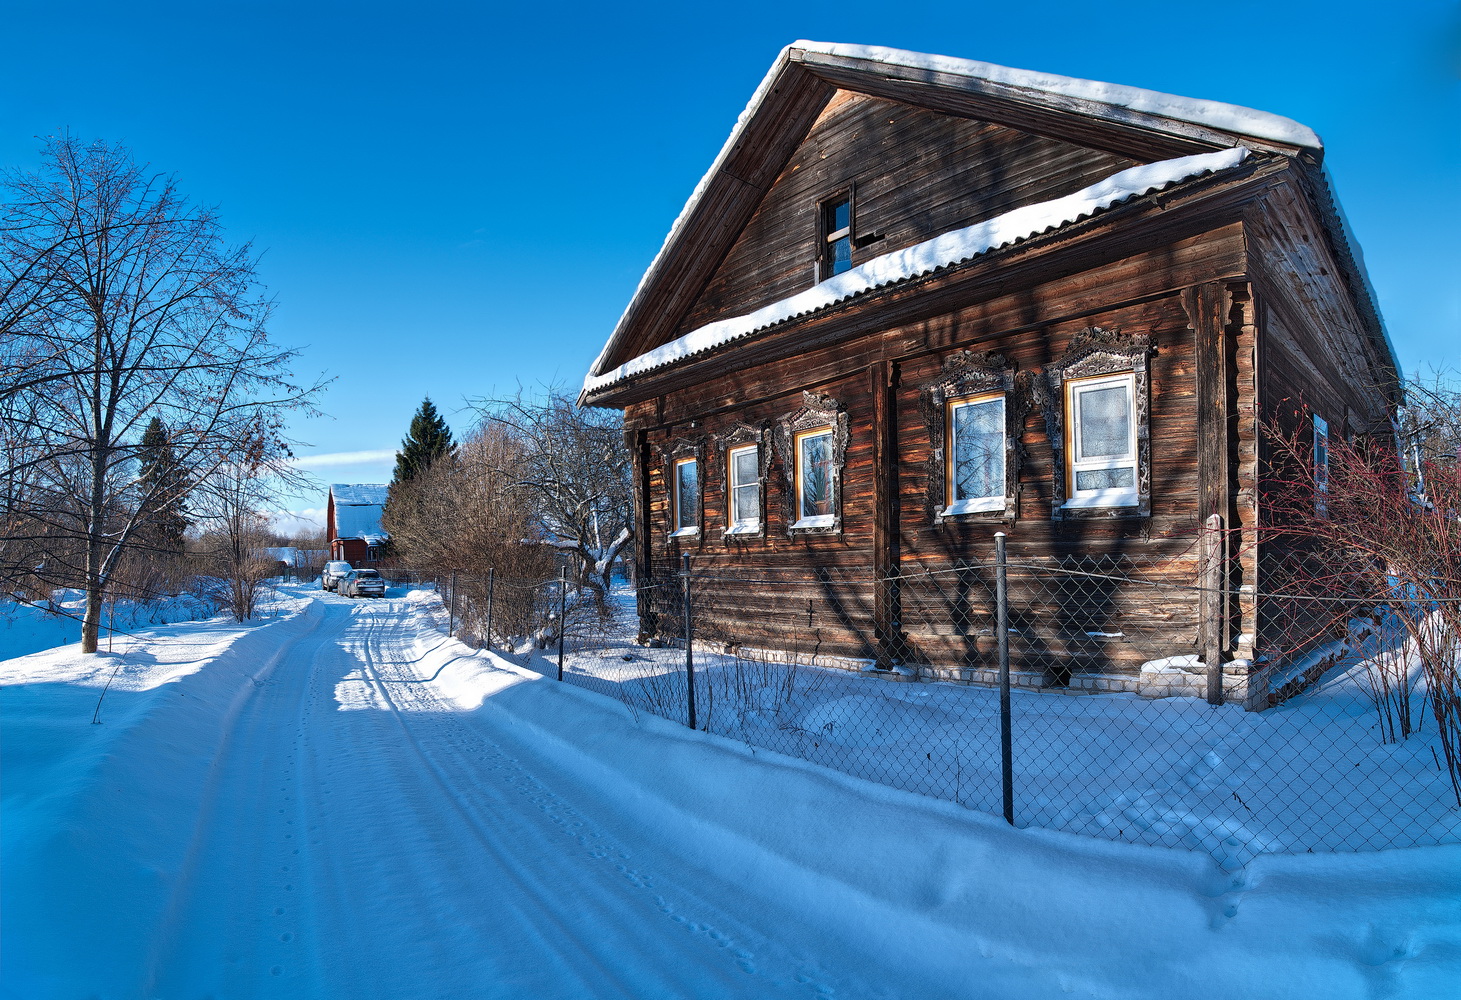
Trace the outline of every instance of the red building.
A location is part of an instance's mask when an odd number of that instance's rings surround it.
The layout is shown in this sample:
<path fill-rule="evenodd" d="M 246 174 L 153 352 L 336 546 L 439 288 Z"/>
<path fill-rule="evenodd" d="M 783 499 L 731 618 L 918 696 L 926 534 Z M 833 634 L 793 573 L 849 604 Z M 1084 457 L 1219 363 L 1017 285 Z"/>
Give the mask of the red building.
<path fill-rule="evenodd" d="M 388 488 L 385 484 L 334 484 L 330 487 L 327 505 L 327 537 L 330 560 L 346 560 L 355 568 L 375 566 L 380 560 L 389 535 L 381 529 L 381 519 Z"/>

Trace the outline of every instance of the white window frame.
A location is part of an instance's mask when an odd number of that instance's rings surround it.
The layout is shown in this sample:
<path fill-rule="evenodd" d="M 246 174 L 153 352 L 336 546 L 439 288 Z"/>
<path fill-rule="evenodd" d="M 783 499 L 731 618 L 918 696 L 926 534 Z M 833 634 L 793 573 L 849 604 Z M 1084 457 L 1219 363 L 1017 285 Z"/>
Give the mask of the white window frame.
<path fill-rule="evenodd" d="M 1064 508 L 1136 507 L 1140 504 L 1139 489 L 1140 479 L 1135 372 L 1128 372 L 1068 379 L 1065 383 L 1067 495 Z M 1121 385 L 1127 389 L 1128 411 L 1128 438 L 1126 454 L 1122 456 L 1102 456 L 1086 459 L 1080 456 L 1080 395 L 1087 391 L 1111 387 Z M 1131 487 L 1081 490 L 1077 488 L 1077 474 L 1083 472 L 1120 469 L 1129 468 L 1132 474 Z"/>
<path fill-rule="evenodd" d="M 695 467 L 697 494 L 703 492 L 703 482 L 700 475 L 697 457 L 688 457 L 675 460 L 671 466 L 672 481 L 671 485 L 673 525 L 675 530 L 671 532 L 670 537 L 681 537 L 698 535 L 700 531 L 699 520 L 698 497 L 695 510 L 686 511 L 681 491 L 681 479 L 680 470 L 682 466 L 691 465 Z M 689 514 L 689 524 L 685 523 Z"/>
<path fill-rule="evenodd" d="M 835 428 L 829 424 L 796 432 L 793 436 L 793 444 L 795 459 L 794 490 L 794 509 L 798 518 L 790 527 L 794 529 L 828 527 L 836 525 L 837 515 L 835 510 L 821 515 L 807 515 L 803 508 L 804 492 L 803 442 L 811 438 L 825 436 L 832 456 L 829 466 L 828 483 L 828 503 L 835 506 L 836 496 L 833 481 L 835 474 Z"/>
<path fill-rule="evenodd" d="M 1315 412 L 1312 416 L 1313 432 L 1313 469 L 1315 514 L 1320 517 L 1327 517 L 1327 495 L 1329 491 L 1330 456 L 1329 423 Z"/>
<path fill-rule="evenodd" d="M 1005 511 L 1007 503 L 1008 482 L 1004 481 L 998 494 L 985 497 L 956 499 L 956 460 L 957 450 L 955 413 L 959 408 L 987 403 L 997 400 L 1001 402 L 1000 440 L 999 453 L 1003 480 L 1007 480 L 1009 473 L 1007 456 L 1008 442 L 1008 401 L 1004 392 L 997 391 L 949 399 L 945 404 L 945 496 L 948 502 L 942 512 L 943 516 L 980 512 Z"/>
<path fill-rule="evenodd" d="M 754 534 L 760 531 L 763 517 L 760 474 L 759 476 L 760 460 L 759 445 L 753 443 L 729 448 L 726 452 L 727 471 L 726 510 L 727 522 L 726 535 Z M 757 517 L 752 518 L 737 518 L 737 493 L 744 489 L 753 490 L 756 498 Z M 748 453 L 753 456 L 756 469 L 756 477 L 742 483 L 737 474 L 737 456 Z"/>

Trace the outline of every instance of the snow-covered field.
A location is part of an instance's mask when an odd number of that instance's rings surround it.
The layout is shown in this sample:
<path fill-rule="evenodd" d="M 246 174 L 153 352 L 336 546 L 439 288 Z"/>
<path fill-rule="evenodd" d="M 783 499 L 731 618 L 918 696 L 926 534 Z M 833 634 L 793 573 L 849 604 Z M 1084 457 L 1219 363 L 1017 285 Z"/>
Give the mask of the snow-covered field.
<path fill-rule="evenodd" d="M 149 627 L 97 658 L 65 646 L 0 661 L 0 737 L 3 741 L 3 992 L 8 997 L 1208 997 L 1452 997 L 1461 975 L 1461 846 L 1254 857 L 1224 866 L 1207 854 L 1006 825 L 1000 819 L 678 725 L 445 638 L 436 597 L 420 592 L 360 603 L 303 587 L 284 589 L 274 618 L 244 626 L 217 620 Z M 98 693 L 115 671 L 97 726 L 90 724 Z M 902 699 L 927 688 L 889 685 Z"/>

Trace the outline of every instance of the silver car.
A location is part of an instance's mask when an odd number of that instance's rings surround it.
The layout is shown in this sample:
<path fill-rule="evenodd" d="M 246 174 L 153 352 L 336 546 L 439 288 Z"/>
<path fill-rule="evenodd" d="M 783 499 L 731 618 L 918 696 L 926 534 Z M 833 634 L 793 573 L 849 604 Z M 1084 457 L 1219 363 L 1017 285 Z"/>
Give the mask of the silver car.
<path fill-rule="evenodd" d="M 321 575 L 321 589 L 328 591 L 337 590 L 342 579 L 352 571 L 352 567 L 348 561 L 340 560 L 332 560 L 325 563 Z"/>
<path fill-rule="evenodd" d="M 383 597 L 386 589 L 386 582 L 375 569 L 356 569 L 349 572 L 339 583 L 338 592 L 344 596 L 355 597 Z"/>

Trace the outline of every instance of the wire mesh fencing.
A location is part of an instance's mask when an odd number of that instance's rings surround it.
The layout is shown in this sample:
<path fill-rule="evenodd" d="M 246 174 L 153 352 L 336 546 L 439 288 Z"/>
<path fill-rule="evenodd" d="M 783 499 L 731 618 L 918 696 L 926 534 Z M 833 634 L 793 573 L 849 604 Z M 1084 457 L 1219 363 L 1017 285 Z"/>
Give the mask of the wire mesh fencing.
<path fill-rule="evenodd" d="M 748 567 L 686 566 L 608 593 L 580 586 L 566 573 L 550 581 L 483 579 L 443 581 L 455 627 L 559 679 L 617 698 L 629 707 L 849 774 L 1008 818 L 1013 824 L 1206 852 L 1230 868 L 1261 854 L 1367 850 L 1461 841 L 1461 796 L 1457 784 L 1457 631 L 1426 602 L 1370 593 L 1322 594 L 1245 586 L 1214 593 L 1199 556 L 1142 557 L 1119 553 L 1036 557 L 1015 550 L 1002 560 L 992 550 L 986 557 L 887 575 L 865 566 Z M 1307 577 L 1271 569 L 1268 579 L 1297 587 Z M 1210 669 L 1213 649 L 1223 649 L 1220 669 Z"/>

